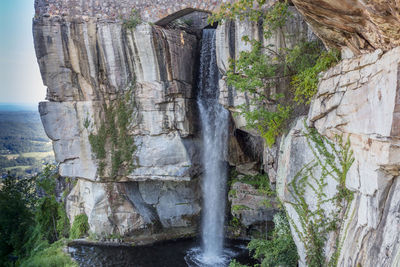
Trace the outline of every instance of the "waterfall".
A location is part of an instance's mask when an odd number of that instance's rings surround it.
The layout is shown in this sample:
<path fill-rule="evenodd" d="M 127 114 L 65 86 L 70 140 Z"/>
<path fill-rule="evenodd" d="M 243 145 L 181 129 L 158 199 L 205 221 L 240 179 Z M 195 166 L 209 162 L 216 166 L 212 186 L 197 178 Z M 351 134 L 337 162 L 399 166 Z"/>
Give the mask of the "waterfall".
<path fill-rule="evenodd" d="M 216 59 L 215 29 L 204 29 L 200 57 L 200 68 L 198 84 L 199 91 L 198 96 L 198 103 L 202 128 L 203 150 L 203 158 L 204 174 L 202 187 L 203 191 L 202 230 L 202 262 L 209 264 L 217 264 L 223 260 L 224 234 L 224 225 L 226 194 L 227 167 L 224 161 L 227 152 L 228 132 L 228 111 L 221 106 L 218 101 L 219 93 L 218 80 L 219 82 L 219 75 Z"/>

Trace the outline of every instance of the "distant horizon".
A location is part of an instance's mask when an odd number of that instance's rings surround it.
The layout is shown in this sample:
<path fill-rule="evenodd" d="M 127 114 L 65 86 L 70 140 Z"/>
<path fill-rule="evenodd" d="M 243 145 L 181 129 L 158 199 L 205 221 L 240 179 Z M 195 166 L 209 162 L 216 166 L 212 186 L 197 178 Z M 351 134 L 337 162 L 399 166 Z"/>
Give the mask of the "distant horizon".
<path fill-rule="evenodd" d="M 0 111 L 34 111 L 38 112 L 38 106 L 39 102 L 36 103 L 32 102 L 0 102 Z"/>
<path fill-rule="evenodd" d="M 24 102 L 22 101 L 18 102 L 14 102 L 0 101 L 0 105 L 10 104 L 11 105 L 28 105 L 39 104 L 41 102 L 47 102 L 47 100 L 41 100 L 37 102 L 33 101 L 35 102 Z"/>

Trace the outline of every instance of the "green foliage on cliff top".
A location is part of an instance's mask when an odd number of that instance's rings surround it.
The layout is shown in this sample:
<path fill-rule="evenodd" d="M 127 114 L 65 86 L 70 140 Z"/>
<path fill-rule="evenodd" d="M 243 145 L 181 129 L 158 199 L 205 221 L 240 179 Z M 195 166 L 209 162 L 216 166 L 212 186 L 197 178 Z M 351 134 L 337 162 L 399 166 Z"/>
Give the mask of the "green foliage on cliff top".
<path fill-rule="evenodd" d="M 286 46 L 286 34 L 284 28 L 287 21 L 291 16 L 287 2 L 278 2 L 268 8 L 266 0 L 240 0 L 233 3 L 223 3 L 219 12 L 212 15 L 209 21 L 213 23 L 218 21 L 230 19 L 249 20 L 255 23 L 262 23 L 264 40 L 272 37 L 274 33 L 279 32 L 284 36 L 282 47 L 278 49 L 272 45 L 266 45 L 261 41 L 251 39 L 247 36 L 242 37 L 244 41 L 250 43 L 252 47 L 250 51 L 242 51 L 237 59 L 231 59 L 229 67 L 226 74 L 227 78 L 227 84 L 243 92 L 251 95 L 249 102 L 238 107 L 240 113 L 246 120 L 248 127 L 256 129 L 270 147 L 274 144 L 277 137 L 283 134 L 285 130 L 295 103 L 308 103 L 317 90 L 318 80 L 318 74 L 330 67 L 339 60 L 337 52 L 323 52 L 322 44 L 312 41 L 301 41 L 293 47 Z M 290 83 L 292 92 L 286 92 L 286 96 L 279 92 L 281 84 Z"/>
<path fill-rule="evenodd" d="M 70 238 L 72 239 L 76 239 L 84 237 L 88 233 L 89 229 L 89 227 L 88 218 L 86 214 L 80 214 L 76 216 L 75 215 L 74 221 L 71 227 L 70 232 Z"/>

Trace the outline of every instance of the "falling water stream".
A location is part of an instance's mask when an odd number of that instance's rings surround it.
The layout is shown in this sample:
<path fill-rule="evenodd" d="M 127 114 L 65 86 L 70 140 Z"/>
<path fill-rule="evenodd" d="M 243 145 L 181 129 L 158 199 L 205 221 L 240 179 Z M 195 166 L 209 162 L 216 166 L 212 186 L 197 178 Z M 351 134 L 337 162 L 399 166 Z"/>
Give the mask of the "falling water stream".
<path fill-rule="evenodd" d="M 224 249 L 224 227 L 226 188 L 227 170 L 225 160 L 227 151 L 228 131 L 228 111 L 221 106 L 218 101 L 219 95 L 219 86 L 218 88 L 219 75 L 216 59 L 215 29 L 203 29 L 202 45 L 200 55 L 200 67 L 198 85 L 199 90 L 198 97 L 198 103 L 202 128 L 203 150 L 203 158 L 204 174 L 202 187 L 203 193 L 202 226 L 202 247 L 197 253 L 197 259 L 202 265 L 209 266 L 224 266 L 230 257 L 230 252 Z"/>

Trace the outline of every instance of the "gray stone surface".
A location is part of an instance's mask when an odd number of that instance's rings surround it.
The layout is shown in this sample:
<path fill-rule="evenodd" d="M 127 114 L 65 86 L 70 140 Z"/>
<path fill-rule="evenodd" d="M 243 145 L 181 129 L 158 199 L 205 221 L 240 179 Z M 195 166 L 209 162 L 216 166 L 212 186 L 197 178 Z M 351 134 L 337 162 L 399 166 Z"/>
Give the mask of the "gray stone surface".
<path fill-rule="evenodd" d="M 142 22 L 134 29 L 125 29 L 119 16 L 114 13 L 116 9 L 123 17 L 136 5 L 145 14 L 146 4 L 129 1 L 114 2 L 103 0 L 87 7 L 88 1 L 37 1 L 33 29 L 36 53 L 43 80 L 47 87 L 47 102 L 40 103 L 40 112 L 45 131 L 52 140 L 56 159 L 60 164 L 59 171 L 61 175 L 80 178 L 67 201 L 67 211 L 72 223 L 74 216 L 84 211 L 89 217 L 91 231 L 100 234 L 118 233 L 125 236 L 140 230 L 158 228 L 167 229 L 176 225 L 193 229 L 200 211 L 199 188 L 192 180 L 200 176 L 198 131 L 194 85 L 198 38 L 179 29 L 168 29 Z M 115 180 L 111 175 L 111 158 L 110 147 L 106 144 L 106 163 L 104 173 L 100 175 L 98 162 L 89 141 L 90 134 L 96 134 L 104 120 L 104 104 L 111 105 L 116 102 L 117 97 L 132 87 L 136 85 L 132 93 L 136 107 L 134 111 L 128 133 L 137 146 L 133 156 L 134 171 Z M 188 7 L 201 7 L 208 11 L 208 6 L 201 3 L 188 3 Z M 198 14 L 190 15 L 204 25 L 204 13 Z"/>
<path fill-rule="evenodd" d="M 239 219 L 242 225 L 247 227 L 258 224 L 272 221 L 274 215 L 278 210 L 278 203 L 275 197 L 270 197 L 261 192 L 252 186 L 251 185 L 239 182 L 235 182 L 231 187 L 231 193 L 229 197 L 232 207 L 231 211 L 232 215 Z M 240 210 L 234 207 L 241 207 Z"/>
<path fill-rule="evenodd" d="M 398 179 L 400 167 L 400 153 L 398 143 L 399 132 L 398 110 L 400 49 L 396 48 L 384 54 L 379 50 L 365 55 L 343 60 L 336 66 L 330 69 L 322 75 L 317 94 L 313 100 L 307 120 L 323 135 L 334 141 L 335 135 L 342 135 L 345 141 L 349 137 L 355 160 L 347 176 L 346 187 L 354 192 L 354 199 L 347 212 L 348 216 L 344 216 L 339 240 L 341 246 L 338 266 L 398 266 L 400 251 L 399 243 L 400 235 L 398 220 L 400 216 L 398 205 Z M 296 171 L 311 158 L 312 154 L 301 133 L 302 126 L 299 121 L 281 143 L 277 184 L 279 196 L 285 201 L 290 201 L 290 195 L 287 188 Z M 327 255 L 331 255 L 335 247 L 335 239 L 330 236 L 324 250 Z M 301 263 L 304 265 L 305 251 L 295 232 L 292 231 L 302 259 Z M 295 222 L 299 223 L 295 211 L 287 204 L 288 212 Z M 328 184 L 328 191 L 334 193 L 336 186 Z M 313 193 L 308 189 L 305 194 L 308 198 Z M 307 202 L 312 205 L 315 200 L 307 198 Z"/>
<path fill-rule="evenodd" d="M 194 1 L 156 0 L 151 1 L 147 0 L 138 1 L 134 0 L 121 0 L 117 1 L 111 0 L 92 1 L 64 0 L 35 0 L 35 17 L 42 17 L 60 19 L 60 18 L 72 20 L 84 20 L 90 17 L 94 17 L 103 20 L 120 20 L 120 17 L 125 18 L 129 17 L 133 8 L 140 11 L 141 16 L 145 21 L 155 23 L 165 24 L 179 16 L 183 16 L 196 10 L 206 11 L 211 13 L 219 7 L 221 1 L 212 0 Z"/>
<path fill-rule="evenodd" d="M 200 211 L 199 199 L 200 197 L 198 190 L 197 180 L 189 182 L 152 182 L 98 183 L 79 179 L 76 185 L 67 197 L 66 206 L 67 213 L 72 223 L 75 216 L 84 213 L 88 216 L 90 230 L 100 236 L 106 237 L 112 234 L 119 234 L 123 236 L 135 234 L 146 229 L 150 229 L 149 235 L 159 233 L 168 228 L 179 227 L 185 227 L 192 228 L 197 226 L 197 221 Z"/>

